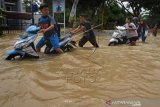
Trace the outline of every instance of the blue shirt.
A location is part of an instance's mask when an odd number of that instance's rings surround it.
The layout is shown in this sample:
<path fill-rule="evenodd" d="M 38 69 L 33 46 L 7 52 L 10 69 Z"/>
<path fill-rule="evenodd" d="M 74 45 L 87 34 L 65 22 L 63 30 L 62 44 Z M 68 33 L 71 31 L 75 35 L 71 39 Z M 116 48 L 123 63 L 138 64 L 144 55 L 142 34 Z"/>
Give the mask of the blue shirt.
<path fill-rule="evenodd" d="M 42 30 L 43 29 L 47 29 L 49 26 L 53 25 L 57 24 L 56 23 L 55 19 L 50 16 L 41 16 L 39 19 L 39 23 L 38 23 Z M 46 37 L 49 37 L 55 33 L 55 29 L 54 28 L 44 33 L 45 38 Z"/>

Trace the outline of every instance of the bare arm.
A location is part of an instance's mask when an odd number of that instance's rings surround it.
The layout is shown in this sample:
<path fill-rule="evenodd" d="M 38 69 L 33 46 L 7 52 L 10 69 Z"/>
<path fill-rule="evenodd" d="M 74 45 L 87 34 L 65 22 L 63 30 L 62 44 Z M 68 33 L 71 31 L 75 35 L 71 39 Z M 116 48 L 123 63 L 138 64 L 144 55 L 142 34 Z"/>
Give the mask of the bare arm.
<path fill-rule="evenodd" d="M 131 27 L 128 27 L 128 31 L 136 31 L 137 29 L 135 25 L 133 24 L 131 24 Z"/>
<path fill-rule="evenodd" d="M 54 25 L 50 25 L 49 27 L 45 29 L 40 29 L 42 30 L 38 31 L 44 33 L 54 28 Z"/>
<path fill-rule="evenodd" d="M 77 28 L 72 31 L 72 32 L 76 32 L 79 28 L 80 30 L 80 26 L 77 27 Z"/>
<path fill-rule="evenodd" d="M 83 31 L 84 29 L 84 27 L 83 26 L 79 26 L 74 30 L 70 32 L 73 34 L 73 35 Z"/>
<path fill-rule="evenodd" d="M 129 31 L 136 31 L 138 29 L 128 28 Z"/>
<path fill-rule="evenodd" d="M 45 33 L 46 32 L 53 29 L 54 27 L 54 25 L 50 25 L 49 27 L 45 29 Z"/>

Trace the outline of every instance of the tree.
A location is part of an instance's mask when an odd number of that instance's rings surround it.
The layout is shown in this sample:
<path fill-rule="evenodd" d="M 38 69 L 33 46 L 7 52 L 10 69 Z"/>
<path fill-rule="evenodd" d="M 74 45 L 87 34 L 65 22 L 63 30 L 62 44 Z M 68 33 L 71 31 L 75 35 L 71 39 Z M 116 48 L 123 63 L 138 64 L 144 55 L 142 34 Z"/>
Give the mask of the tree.
<path fill-rule="evenodd" d="M 87 0 L 79 0 L 79 2 L 77 8 L 77 13 L 76 11 L 77 15 L 78 15 L 82 13 L 88 14 L 87 15 L 89 20 L 90 19 L 92 21 L 94 21 L 96 16 L 95 17 L 96 10 L 97 12 L 99 8 L 100 10 L 100 8 L 104 2 L 104 0 L 94 0 L 91 2 Z M 66 18 L 67 19 L 69 19 L 69 13 L 70 13 L 74 0 L 70 0 L 66 2 L 67 12 L 68 12 L 70 12 L 65 15 L 67 15 Z M 69 21 L 67 20 L 66 20 L 67 22 Z"/>
<path fill-rule="evenodd" d="M 158 24 L 159 23 L 160 25 L 160 14 L 159 16 L 160 12 L 160 1 L 158 0 L 115 0 L 113 1 L 118 3 L 116 4 L 119 4 L 122 8 L 126 10 L 126 12 L 128 12 L 131 16 L 136 17 L 134 16 L 141 18 L 145 18 L 145 19 L 148 23 L 149 25 L 154 26 L 154 24 Z M 125 2 L 127 2 L 127 6 L 126 3 L 124 5 L 124 1 Z M 146 12 L 142 12 L 143 9 Z"/>
<path fill-rule="evenodd" d="M 104 9 L 105 10 L 104 14 L 105 18 L 104 16 L 105 22 L 104 20 L 105 26 L 105 28 L 108 29 L 113 29 L 115 25 L 124 25 L 125 21 L 125 19 L 127 16 L 131 16 L 129 15 L 131 14 L 126 11 L 125 10 L 125 9 L 120 6 L 115 2 L 112 1 L 112 4 L 111 1 L 108 5 L 108 3 L 106 3 L 107 7 L 106 5 Z"/>
<path fill-rule="evenodd" d="M 159 24 L 160 26 L 160 1 L 158 0 L 149 0 L 144 3 L 144 8 L 149 10 L 148 22 L 149 22 L 152 27 L 156 24 Z"/>
<path fill-rule="evenodd" d="M 144 7 L 143 4 L 145 1 L 143 0 L 117 0 L 117 4 L 121 5 L 122 7 L 123 8 L 134 17 L 140 17 L 141 11 L 142 13 L 142 8 Z M 127 4 L 124 4 L 124 2 L 127 2 Z M 132 11 L 129 11 L 130 10 Z"/>
<path fill-rule="evenodd" d="M 144 2 L 143 3 L 144 8 L 149 10 L 155 13 L 160 13 L 160 1 L 158 0 L 147 0 Z"/>
<path fill-rule="evenodd" d="M 142 8 L 146 10 L 149 10 L 155 13 L 160 13 L 160 8 L 159 10 L 160 6 L 160 1 L 158 0 L 117 0 L 118 5 L 119 4 L 128 11 L 130 8 L 133 12 L 133 14 L 131 13 L 133 15 L 138 17 L 142 11 Z M 123 2 L 128 2 L 127 6 L 124 5 Z"/>
<path fill-rule="evenodd" d="M 128 17 L 128 12 L 124 11 L 126 10 L 122 8 L 117 4 L 116 0 L 95 0 L 91 2 L 92 1 L 84 0 L 80 0 L 78 5 L 77 8 L 77 14 L 83 13 L 87 14 L 89 20 L 95 25 L 97 25 L 103 22 L 104 26 L 104 27 L 108 29 L 113 28 L 115 22 L 118 22 L 116 23 L 120 24 L 124 23 L 124 20 L 127 15 Z M 69 2 L 67 1 L 66 5 L 69 10 L 70 10 L 73 3 L 73 0 L 69 0 Z M 67 18 L 68 20 L 69 15 L 68 13 Z"/>

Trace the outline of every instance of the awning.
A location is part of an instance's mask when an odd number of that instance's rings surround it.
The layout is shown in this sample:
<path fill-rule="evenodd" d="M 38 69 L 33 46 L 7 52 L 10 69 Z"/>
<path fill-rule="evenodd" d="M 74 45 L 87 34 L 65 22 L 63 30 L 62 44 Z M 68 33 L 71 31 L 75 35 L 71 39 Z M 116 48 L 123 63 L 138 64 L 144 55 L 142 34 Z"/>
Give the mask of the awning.
<path fill-rule="evenodd" d="M 28 20 L 32 19 L 32 13 L 23 13 L 12 11 L 6 11 L 3 13 L 7 19 L 15 19 Z"/>

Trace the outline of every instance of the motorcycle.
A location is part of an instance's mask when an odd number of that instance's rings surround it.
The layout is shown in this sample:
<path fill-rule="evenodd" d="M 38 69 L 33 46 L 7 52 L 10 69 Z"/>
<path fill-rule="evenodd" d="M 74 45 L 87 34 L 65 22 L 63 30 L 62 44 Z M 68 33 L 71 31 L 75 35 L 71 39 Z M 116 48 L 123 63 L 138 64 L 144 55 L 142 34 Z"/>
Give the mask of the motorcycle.
<path fill-rule="evenodd" d="M 122 44 L 126 44 L 128 40 L 127 37 L 126 33 L 127 35 L 126 28 L 122 26 L 116 26 L 116 29 L 112 35 L 112 37 L 109 42 L 108 46 L 113 46 Z"/>
<path fill-rule="evenodd" d="M 33 26 L 29 26 L 26 30 L 25 33 L 21 34 L 20 36 L 14 45 L 14 49 L 7 52 L 7 55 L 6 60 L 10 60 L 15 59 L 18 57 L 23 59 L 26 58 L 39 58 L 39 56 L 36 51 L 35 47 L 34 42 L 36 39 L 38 35 L 38 31 L 41 29 L 39 27 L 32 25 Z"/>
<path fill-rule="evenodd" d="M 35 47 L 34 42 L 36 39 L 38 35 L 38 32 L 40 29 L 41 28 L 34 25 L 33 25 L 29 27 L 28 27 L 25 32 L 25 33 L 20 35 L 20 36 L 14 45 L 14 49 L 7 52 L 7 55 L 6 60 L 10 60 L 14 59 L 13 60 L 17 58 L 18 57 L 22 59 L 27 58 L 39 58 L 39 56 L 36 51 Z M 60 38 L 60 42 L 59 45 L 61 49 L 65 52 L 72 51 L 70 50 L 74 48 L 74 47 L 78 47 L 74 44 L 76 44 L 73 40 L 72 42 L 73 36 L 70 34 L 68 34 L 68 35 L 61 39 Z M 49 54 L 54 54 L 56 53 L 54 48 L 52 46 L 49 40 L 46 40 L 46 47 L 44 51 L 44 53 Z"/>
<path fill-rule="evenodd" d="M 71 40 L 73 39 L 73 36 L 71 34 L 67 34 L 66 36 L 60 39 L 59 47 L 60 45 L 60 47 L 63 51 L 64 52 L 68 52 L 72 50 L 73 48 L 77 47 L 76 44 L 76 42 Z M 56 54 L 57 53 L 53 47 L 52 46 L 49 40 L 47 40 L 46 43 L 46 47 L 44 53 L 47 54 Z"/>

